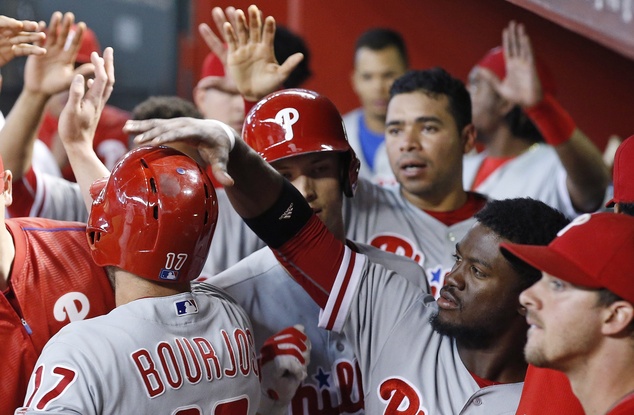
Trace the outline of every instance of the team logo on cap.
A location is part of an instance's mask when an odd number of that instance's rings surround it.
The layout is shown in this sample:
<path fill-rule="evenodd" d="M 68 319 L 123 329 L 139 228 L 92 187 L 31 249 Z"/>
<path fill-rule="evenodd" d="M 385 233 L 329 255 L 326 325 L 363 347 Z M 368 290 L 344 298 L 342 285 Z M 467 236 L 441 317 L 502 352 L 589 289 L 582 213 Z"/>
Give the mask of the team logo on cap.
<path fill-rule="evenodd" d="M 591 218 L 591 214 L 588 213 L 580 215 L 573 220 L 565 227 L 562 229 L 557 233 L 557 237 L 561 236 L 573 227 L 576 226 L 582 225 L 588 222 Z"/>
<path fill-rule="evenodd" d="M 294 135 L 292 127 L 299 119 L 299 112 L 294 108 L 284 108 L 277 113 L 274 119 L 267 119 L 263 121 L 274 122 L 278 124 L 284 128 L 285 132 L 285 139 L 288 140 L 293 139 Z"/>
<path fill-rule="evenodd" d="M 199 311 L 198 307 L 194 299 L 189 299 L 191 300 L 178 301 L 174 303 L 176 310 L 177 316 L 182 316 L 194 314 L 197 314 Z"/>

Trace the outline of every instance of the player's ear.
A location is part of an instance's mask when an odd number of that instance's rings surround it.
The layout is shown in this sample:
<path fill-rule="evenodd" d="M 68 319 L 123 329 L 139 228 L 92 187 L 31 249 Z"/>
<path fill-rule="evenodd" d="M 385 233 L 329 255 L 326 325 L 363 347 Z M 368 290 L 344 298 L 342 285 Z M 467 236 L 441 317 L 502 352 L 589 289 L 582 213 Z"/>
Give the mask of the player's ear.
<path fill-rule="evenodd" d="M 607 336 L 629 334 L 625 332 L 634 318 L 634 306 L 630 303 L 624 300 L 616 301 L 609 305 L 604 307 L 602 311 L 602 333 Z"/>
<path fill-rule="evenodd" d="M 5 206 L 10 206 L 12 203 L 12 172 L 9 170 L 4 170 L 4 177 L 1 179 L 3 184 L 2 196 L 4 199 Z"/>
<path fill-rule="evenodd" d="M 476 134 L 475 126 L 471 123 L 463 128 L 461 132 L 461 138 L 463 145 L 463 154 L 467 154 L 474 149 L 476 138 L 477 132 Z"/>

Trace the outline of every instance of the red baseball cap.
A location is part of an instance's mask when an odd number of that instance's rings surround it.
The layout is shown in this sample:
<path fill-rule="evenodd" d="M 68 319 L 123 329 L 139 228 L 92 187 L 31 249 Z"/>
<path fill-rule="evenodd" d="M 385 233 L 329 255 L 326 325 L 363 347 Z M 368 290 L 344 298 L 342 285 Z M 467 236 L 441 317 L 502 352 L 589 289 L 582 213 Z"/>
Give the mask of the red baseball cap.
<path fill-rule="evenodd" d="M 202 65 L 200 79 L 211 76 L 224 77 L 225 75 L 224 66 L 221 60 L 213 52 L 209 52 L 205 58 Z"/>
<path fill-rule="evenodd" d="M 100 56 L 102 53 L 100 45 L 95 33 L 92 30 L 85 26 L 82 36 L 81 42 L 76 59 L 76 62 L 80 64 L 89 63 L 91 62 L 90 58 L 91 52 L 96 51 Z"/>
<path fill-rule="evenodd" d="M 488 69 L 496 75 L 500 80 L 504 80 L 506 76 L 506 67 L 504 57 L 504 52 L 502 47 L 498 46 L 490 50 L 476 65 L 477 66 Z M 536 63 L 538 75 L 544 93 L 549 93 L 554 96 L 556 92 L 556 86 L 552 74 L 543 62 L 537 60 Z"/>
<path fill-rule="evenodd" d="M 619 146 L 615 155 L 613 169 L 613 183 L 614 193 L 613 197 L 606 205 L 606 207 L 613 207 L 615 203 L 634 203 L 634 135 L 623 141 Z"/>
<path fill-rule="evenodd" d="M 634 217 L 620 214 L 602 212 L 593 214 L 585 214 L 578 217 L 558 233 L 557 237 L 547 246 L 525 245 L 510 243 L 499 244 L 501 248 L 536 268 L 563 280 L 579 286 L 596 289 L 605 288 L 629 302 L 634 303 L 634 278 L 629 277 L 634 265 Z"/>

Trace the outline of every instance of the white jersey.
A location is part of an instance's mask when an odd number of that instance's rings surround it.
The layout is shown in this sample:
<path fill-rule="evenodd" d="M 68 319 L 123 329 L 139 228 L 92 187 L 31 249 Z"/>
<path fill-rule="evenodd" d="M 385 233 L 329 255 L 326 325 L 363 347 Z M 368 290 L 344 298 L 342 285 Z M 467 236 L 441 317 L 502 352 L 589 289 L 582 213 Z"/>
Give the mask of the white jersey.
<path fill-rule="evenodd" d="M 250 323 L 244 311 L 222 291 L 216 290 L 208 295 L 186 293 L 165 297 L 140 299 L 116 308 L 107 315 L 69 324 L 48 342 L 39 358 L 29 384 L 24 408 L 16 410 L 16 414 L 36 414 L 43 413 L 92 415 L 111 414 L 255 415 L 260 397 L 259 372 Z"/>
<path fill-rule="evenodd" d="M 450 226 L 444 224 L 412 204 L 403 197 L 399 186 L 381 187 L 360 179 L 355 196 L 344 201 L 344 222 L 346 226 L 346 237 L 351 240 L 362 242 L 412 259 L 424 268 L 428 277 L 432 294 L 437 295 L 444 282 L 445 275 L 452 269 L 454 261 L 455 246 L 475 222 L 473 217 Z"/>
<path fill-rule="evenodd" d="M 501 199 L 523 197 L 528 197 L 539 200 L 560 211 L 572 219 L 580 214 L 573 207 L 566 184 L 567 174 L 554 148 L 546 144 L 536 143 L 522 154 L 507 162 L 490 174 L 474 191 L 484 194 L 493 199 Z M 486 156 L 486 152 L 468 155 L 464 156 L 463 181 L 465 189 L 471 189 L 478 171 Z"/>
<path fill-rule="evenodd" d="M 381 143 L 377 149 L 374 157 L 373 164 L 374 168 L 372 170 L 368 161 L 362 149 L 359 134 L 359 123 L 363 122 L 363 110 L 358 108 L 342 116 L 348 141 L 361 163 L 359 177 L 371 181 L 379 183 L 395 183 L 395 179 L 388 158 L 385 142 Z"/>
<path fill-rule="evenodd" d="M 438 310 L 434 298 L 419 287 L 380 264 L 373 263 L 367 256 L 354 252 L 336 241 L 314 215 L 297 235 L 283 244 L 276 254 L 307 292 L 329 292 L 319 319 L 320 326 L 337 332 L 341 331 L 353 346 L 361 370 L 367 413 L 391 415 L 397 414 L 436 415 L 500 415 L 514 414 L 519 402 L 523 383 L 501 384 L 480 388 L 461 360 L 454 340 L 433 330 L 428 319 Z M 323 258 L 339 259 L 335 264 L 322 265 Z"/>
<path fill-rule="evenodd" d="M 246 311 L 252 321 L 256 348 L 260 349 L 267 338 L 287 327 L 297 324 L 303 324 L 312 345 L 308 375 L 295 395 L 289 409 L 290 415 L 364 414 L 363 397 L 358 366 L 350 343 L 340 334 L 318 328 L 319 307 L 302 288 L 299 284 L 292 280 L 269 248 L 263 248 L 212 279 L 213 284 L 225 289 Z M 357 248 L 377 262 L 404 275 L 408 275 L 415 284 L 426 284 L 422 268 L 411 260 L 385 252 L 367 245 L 357 244 Z M 193 292 L 204 291 L 208 284 L 193 284 Z"/>

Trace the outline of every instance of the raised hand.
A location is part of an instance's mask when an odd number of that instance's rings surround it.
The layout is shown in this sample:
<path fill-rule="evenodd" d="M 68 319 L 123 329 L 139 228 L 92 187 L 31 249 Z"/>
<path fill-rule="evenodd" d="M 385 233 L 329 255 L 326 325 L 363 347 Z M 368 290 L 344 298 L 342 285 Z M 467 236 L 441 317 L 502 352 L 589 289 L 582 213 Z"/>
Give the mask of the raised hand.
<path fill-rule="evenodd" d="M 288 412 L 288 406 L 302 381 L 307 375 L 307 369 L 310 359 L 311 343 L 304 331 L 304 326 L 297 325 L 282 330 L 266 340 L 261 349 L 260 363 L 261 367 L 261 388 L 263 394 L 258 413 L 262 415 L 271 414 L 280 414 Z"/>
<path fill-rule="evenodd" d="M 17 56 L 42 55 L 46 53 L 46 49 L 40 46 L 38 42 L 42 41 L 46 38 L 46 34 L 41 31 L 37 22 L 24 20 L 24 21 L 17 20 L 0 14 L 0 68 Z"/>
<path fill-rule="evenodd" d="M 303 54 L 299 53 L 294 54 L 281 64 L 277 62 L 274 52 L 275 20 L 271 15 L 262 21 L 262 12 L 253 4 L 248 9 L 248 22 L 243 10 L 228 10 L 228 22 L 221 8 L 214 8 L 212 12 L 217 26 L 222 25 L 223 38 L 227 45 L 226 68 L 241 94 L 248 100 L 256 101 L 278 89 L 303 58 Z M 216 50 L 220 41 L 217 37 L 213 43 L 212 50 Z"/>
<path fill-rule="evenodd" d="M 183 141 L 197 148 L 202 158 L 212 169 L 215 178 L 223 186 L 233 186 L 233 179 L 227 174 L 227 165 L 229 157 L 229 153 L 239 138 L 239 134 L 229 126 L 217 120 L 188 118 L 184 118 L 140 120 L 129 120 L 124 127 L 124 131 L 130 134 L 138 134 L 134 141 L 138 144 L 151 144 L 155 145 L 166 144 L 179 141 Z"/>
<path fill-rule="evenodd" d="M 25 67 L 24 84 L 25 90 L 50 96 L 68 89 L 76 74 L 89 75 L 94 69 L 93 64 L 85 64 L 75 70 L 75 59 L 80 46 L 81 37 L 85 27 L 85 23 L 78 23 L 73 29 L 74 21 L 74 15 L 70 12 L 63 15 L 59 12 L 54 12 L 51 18 L 43 46 L 47 51 L 45 55 L 37 56 L 30 56 L 27 60 Z"/>
<path fill-rule="evenodd" d="M 92 52 L 91 59 L 94 70 L 95 77 L 87 82 L 82 74 L 76 74 L 73 79 L 70 88 L 68 101 L 61 113 L 58 127 L 59 135 L 65 146 L 80 144 L 84 147 L 85 151 L 92 151 L 92 141 L 103 109 L 112 92 L 115 80 L 114 73 L 114 64 L 113 49 L 109 47 L 104 50 L 103 58 L 98 56 L 96 52 Z"/>
<path fill-rule="evenodd" d="M 506 68 L 506 78 L 502 81 L 492 76 L 489 79 L 499 95 L 511 102 L 519 105 L 523 107 L 532 107 L 541 101 L 543 97 L 543 93 L 530 40 L 523 25 L 512 21 L 503 32 L 503 45 Z"/>

